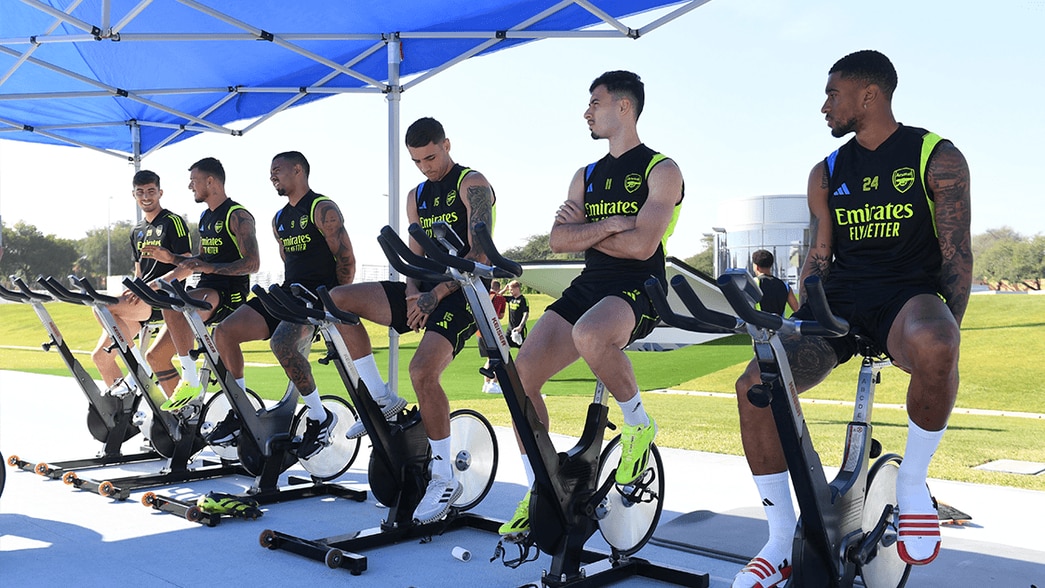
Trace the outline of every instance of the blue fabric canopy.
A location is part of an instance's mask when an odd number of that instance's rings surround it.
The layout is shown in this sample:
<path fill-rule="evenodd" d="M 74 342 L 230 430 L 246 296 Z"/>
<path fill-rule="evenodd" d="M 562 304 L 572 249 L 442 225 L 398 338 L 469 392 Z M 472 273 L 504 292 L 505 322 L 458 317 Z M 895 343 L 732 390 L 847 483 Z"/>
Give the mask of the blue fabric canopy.
<path fill-rule="evenodd" d="M 414 84 L 458 61 L 536 39 L 562 36 L 636 37 L 700 5 L 708 0 L 486 0 L 466 3 L 441 0 L 317 0 L 253 0 L 246 2 L 201 0 L 0 0 L 0 139 L 79 145 L 138 160 L 153 150 L 203 132 L 241 134 L 253 128 L 232 129 L 231 122 L 262 117 L 336 93 L 355 92 L 386 94 L 405 90 L 396 77 L 422 74 L 409 82 Z M 617 19 L 672 4 L 681 6 L 638 30 L 626 27 Z"/>

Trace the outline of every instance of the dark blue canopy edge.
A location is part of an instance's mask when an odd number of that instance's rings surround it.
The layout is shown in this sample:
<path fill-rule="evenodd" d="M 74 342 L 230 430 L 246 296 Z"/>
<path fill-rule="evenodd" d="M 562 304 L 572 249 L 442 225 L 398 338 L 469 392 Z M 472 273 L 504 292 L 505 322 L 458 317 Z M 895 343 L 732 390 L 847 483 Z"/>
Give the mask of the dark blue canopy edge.
<path fill-rule="evenodd" d="M 0 139 L 74 145 L 128 158 L 136 163 L 153 151 L 205 131 L 240 136 L 280 111 L 338 93 L 376 93 L 396 99 L 402 91 L 463 60 L 537 39 L 556 37 L 636 38 L 708 2 L 704 0 L 489 0 L 467 3 L 438 0 L 329 0 L 232 2 L 209 0 L 0 0 Z M 670 5 L 679 6 L 637 30 L 623 25 L 619 19 Z M 247 127 L 235 129 L 228 123 L 257 118 Z M 417 76 L 401 85 L 399 76 Z"/>

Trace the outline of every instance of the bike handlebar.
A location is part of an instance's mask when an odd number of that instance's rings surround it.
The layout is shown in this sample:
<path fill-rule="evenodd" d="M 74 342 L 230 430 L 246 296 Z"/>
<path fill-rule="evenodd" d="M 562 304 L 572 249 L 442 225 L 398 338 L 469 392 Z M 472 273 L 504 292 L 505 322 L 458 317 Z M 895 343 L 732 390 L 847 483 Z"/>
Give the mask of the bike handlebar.
<path fill-rule="evenodd" d="M 411 251 L 390 226 L 385 226 L 377 239 L 379 244 L 393 268 L 401 274 L 418 280 L 435 282 L 450 281 L 452 277 L 442 272 L 446 269 L 435 264 L 436 267 L 441 267 L 438 271 L 431 267 L 432 261 L 417 255 Z"/>
<path fill-rule="evenodd" d="M 107 304 L 117 304 L 120 300 L 115 297 L 99 293 L 94 288 L 86 278 L 71 275 L 67 277 L 71 282 L 75 284 L 87 295 L 96 301 Z"/>
<path fill-rule="evenodd" d="M 341 322 L 347 324 L 359 324 L 359 317 L 355 314 L 341 309 L 335 304 L 330 295 L 328 289 L 324 286 L 319 286 L 316 291 L 323 306 L 328 314 Z"/>
<path fill-rule="evenodd" d="M 24 302 L 29 300 L 29 296 L 22 292 L 10 290 L 0 285 L 0 297 L 13 302 Z"/>
<path fill-rule="evenodd" d="M 684 287 L 693 296 L 698 306 L 708 312 L 713 312 L 708 310 L 700 303 L 699 299 L 681 276 L 676 276 L 672 279 L 671 286 L 678 292 L 684 303 L 694 316 L 690 317 L 677 314 L 671 309 L 665 292 L 658 279 L 651 277 L 645 283 L 645 289 L 653 302 L 655 308 L 663 321 L 671 326 L 690 331 L 712 333 L 735 333 L 740 323 L 736 318 L 718 313 L 714 313 L 727 318 L 729 323 L 720 324 L 708 321 L 692 308 L 682 293 L 680 288 Z M 682 286 L 675 282 L 681 278 Z"/>
<path fill-rule="evenodd" d="M 305 325 L 310 324 L 309 318 L 322 318 L 325 314 L 320 310 L 306 307 L 298 303 L 277 285 L 271 285 L 268 291 L 264 290 L 260 285 L 254 285 L 252 290 L 267 311 L 280 320 Z"/>
<path fill-rule="evenodd" d="M 86 294 L 73 292 L 67 289 L 51 276 L 38 278 L 37 283 L 44 288 L 56 298 L 63 301 L 71 303 L 88 305 L 94 302 L 92 298 Z"/>
<path fill-rule="evenodd" d="M 494 268 L 494 277 L 503 278 L 514 278 L 520 276 L 523 272 L 522 266 L 516 262 L 503 257 L 497 249 L 493 241 L 492 236 L 485 223 L 481 222 L 474 226 L 472 234 L 473 238 L 483 251 Z"/>
<path fill-rule="evenodd" d="M 474 273 L 476 268 L 476 261 L 470 260 L 452 255 L 446 251 L 430 238 L 423 228 L 416 223 L 412 223 L 408 228 L 408 232 L 415 241 L 421 245 L 425 252 L 428 258 L 437 262 L 446 267 L 452 267 L 462 272 L 470 273 Z"/>
<path fill-rule="evenodd" d="M 671 281 L 671 286 L 694 317 L 687 317 L 676 314 L 669 307 L 665 293 L 659 282 L 652 278 L 646 282 L 645 287 L 662 319 L 667 324 L 686 330 L 711 333 L 732 333 L 742 331 L 746 325 L 773 331 L 788 331 L 807 336 L 838 337 L 849 332 L 849 322 L 832 314 L 819 276 L 810 276 L 805 281 L 806 297 L 816 320 L 797 320 L 762 311 L 755 308 L 760 292 L 746 270 L 731 270 L 718 278 L 717 284 L 738 316 L 733 316 L 708 309 L 682 276 L 675 276 Z"/>
<path fill-rule="evenodd" d="M 11 276 L 12 281 L 19 290 L 26 296 L 31 299 L 42 301 L 52 301 L 55 299 L 47 293 L 39 292 L 31 290 L 27 284 L 22 279 L 18 277 Z"/>

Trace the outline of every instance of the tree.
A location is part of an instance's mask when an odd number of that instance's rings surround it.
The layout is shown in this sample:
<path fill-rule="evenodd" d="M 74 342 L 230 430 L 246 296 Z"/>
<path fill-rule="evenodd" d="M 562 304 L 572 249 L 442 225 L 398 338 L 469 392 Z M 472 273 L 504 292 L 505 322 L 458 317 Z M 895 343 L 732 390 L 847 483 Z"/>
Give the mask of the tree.
<path fill-rule="evenodd" d="M 97 285 L 106 275 L 132 275 L 134 271 L 133 254 L 131 250 L 130 237 L 133 226 L 130 221 L 119 221 L 112 226 L 111 233 L 104 227 L 87 230 L 86 236 L 77 242 L 80 258 L 78 268 L 82 275 Z"/>
<path fill-rule="evenodd" d="M 29 282 L 35 280 L 37 276 L 52 276 L 64 282 L 65 276 L 74 272 L 74 267 L 79 257 L 75 242 L 68 239 L 62 239 L 52 235 L 44 235 L 34 226 L 20 221 L 14 225 L 13 230 L 5 227 L 0 228 L 4 234 L 4 255 L 0 263 L 0 270 L 3 276 L 15 275 Z"/>
<path fill-rule="evenodd" d="M 985 233 L 974 236 L 972 246 L 974 258 L 974 266 L 973 273 L 974 279 L 991 283 L 999 283 L 1003 281 L 1017 283 L 1040 279 L 1045 276 L 1045 236 L 1039 235 L 1027 239 L 1007 226 L 989 230 Z"/>
<path fill-rule="evenodd" d="M 584 258 L 583 252 L 569 253 L 553 253 L 549 244 L 550 233 L 534 235 L 529 237 L 527 243 L 523 246 L 511 248 L 502 252 L 505 257 L 518 262 L 544 260 L 579 260 Z"/>
<path fill-rule="evenodd" d="M 714 237 L 712 234 L 701 238 L 705 248 L 699 253 L 683 260 L 688 265 L 710 276 L 714 277 L 714 247 L 713 243 Z"/>

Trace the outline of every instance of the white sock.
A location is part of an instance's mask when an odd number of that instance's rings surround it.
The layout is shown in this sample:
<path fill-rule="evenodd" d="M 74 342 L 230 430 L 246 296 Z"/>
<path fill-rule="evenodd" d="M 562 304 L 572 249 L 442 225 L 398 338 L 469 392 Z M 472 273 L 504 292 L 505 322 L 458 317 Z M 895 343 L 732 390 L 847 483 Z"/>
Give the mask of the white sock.
<path fill-rule="evenodd" d="M 361 379 L 366 386 L 372 397 L 376 400 L 382 399 L 389 395 L 387 388 L 380 374 L 373 353 L 362 358 L 353 361 L 355 367 Z"/>
<path fill-rule="evenodd" d="M 638 425 L 643 426 L 648 426 L 650 421 L 642 403 L 640 393 L 636 390 L 636 394 L 629 400 L 625 402 L 618 402 L 623 414 L 623 418 L 625 425 L 632 426 Z"/>
<path fill-rule="evenodd" d="M 326 418 L 326 409 L 323 407 L 318 390 L 313 390 L 311 393 L 302 395 L 302 398 L 305 404 L 308 408 L 307 418 L 320 421 Z"/>
<path fill-rule="evenodd" d="M 433 458 L 432 465 L 432 478 L 448 479 L 453 477 L 451 461 L 451 449 L 450 436 L 440 440 L 429 439 Z"/>
<path fill-rule="evenodd" d="M 200 383 L 195 361 L 189 356 L 180 356 L 179 354 L 178 358 L 182 368 L 181 378 L 189 383 L 190 385 L 195 387 L 200 385 Z"/>
<path fill-rule="evenodd" d="M 765 559 L 775 566 L 779 566 L 784 560 L 790 560 L 791 549 L 797 524 L 797 519 L 792 500 L 788 472 L 784 471 L 779 473 L 753 476 L 757 488 L 769 523 L 769 540 L 759 553 L 759 557 Z"/>
<path fill-rule="evenodd" d="M 245 391 L 246 389 L 245 382 L 245 378 L 238 378 L 237 377 L 236 382 L 239 387 Z"/>
<path fill-rule="evenodd" d="M 936 513 L 926 482 L 929 464 L 947 427 L 937 431 L 927 431 L 921 428 L 909 418 L 907 439 L 905 453 L 898 471 L 896 485 L 897 503 L 901 515 L 931 515 L 931 519 L 936 519 Z M 928 537 L 920 537 L 907 535 L 902 537 L 904 548 L 909 556 L 917 560 L 925 560 L 931 557 L 938 547 L 940 536 L 931 533 Z"/>
<path fill-rule="evenodd" d="M 535 477 L 532 465 L 528 458 L 527 454 L 522 454 L 522 459 L 524 471 L 526 476 L 527 484 L 527 488 L 532 488 L 535 482 Z"/>

